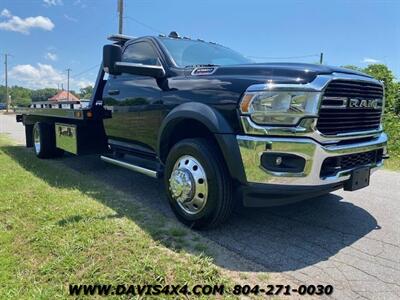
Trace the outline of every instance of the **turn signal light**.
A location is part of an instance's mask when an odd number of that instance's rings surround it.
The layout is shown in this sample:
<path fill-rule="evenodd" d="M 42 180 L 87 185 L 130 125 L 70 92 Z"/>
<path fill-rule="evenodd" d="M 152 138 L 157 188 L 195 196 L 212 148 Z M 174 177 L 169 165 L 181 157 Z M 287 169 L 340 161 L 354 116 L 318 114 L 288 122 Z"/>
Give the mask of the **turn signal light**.
<path fill-rule="evenodd" d="M 252 99 L 254 95 L 252 94 L 245 94 L 243 98 L 242 99 L 240 106 L 241 106 L 241 111 L 244 113 L 248 113 L 249 111 L 249 107 Z"/>

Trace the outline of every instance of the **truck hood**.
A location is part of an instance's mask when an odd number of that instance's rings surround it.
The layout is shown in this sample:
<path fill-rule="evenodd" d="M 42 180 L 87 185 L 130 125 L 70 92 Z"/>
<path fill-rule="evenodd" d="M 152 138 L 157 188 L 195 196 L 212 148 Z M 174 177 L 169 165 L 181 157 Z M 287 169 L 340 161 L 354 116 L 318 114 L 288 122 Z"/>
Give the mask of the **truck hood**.
<path fill-rule="evenodd" d="M 336 72 L 341 73 L 352 74 L 367 77 L 371 77 L 361 72 L 348 69 L 330 66 L 313 64 L 293 63 L 263 63 L 261 64 L 249 64 L 243 65 L 221 66 L 217 67 L 215 71 L 211 74 L 214 76 L 235 76 L 249 78 L 249 77 L 258 78 L 262 77 L 263 80 L 269 80 L 275 83 L 308 83 L 315 79 L 316 76 L 322 74 L 331 74 Z"/>

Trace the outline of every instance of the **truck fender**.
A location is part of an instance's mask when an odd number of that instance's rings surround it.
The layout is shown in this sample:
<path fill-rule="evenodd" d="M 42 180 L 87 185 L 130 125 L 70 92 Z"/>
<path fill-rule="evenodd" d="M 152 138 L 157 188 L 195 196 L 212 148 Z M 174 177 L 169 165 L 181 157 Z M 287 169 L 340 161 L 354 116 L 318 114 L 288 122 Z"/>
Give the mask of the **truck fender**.
<path fill-rule="evenodd" d="M 157 150 L 157 155 L 163 162 L 163 146 L 167 145 L 169 139 L 173 133 L 173 130 L 176 124 L 182 120 L 189 119 L 197 121 L 204 125 L 214 136 L 217 141 L 232 177 L 243 183 L 246 181 L 239 148 L 237 143 L 236 136 L 234 131 L 222 114 L 215 109 L 205 104 L 197 102 L 189 102 L 180 105 L 171 110 L 164 119 L 161 125 L 158 137 Z"/>

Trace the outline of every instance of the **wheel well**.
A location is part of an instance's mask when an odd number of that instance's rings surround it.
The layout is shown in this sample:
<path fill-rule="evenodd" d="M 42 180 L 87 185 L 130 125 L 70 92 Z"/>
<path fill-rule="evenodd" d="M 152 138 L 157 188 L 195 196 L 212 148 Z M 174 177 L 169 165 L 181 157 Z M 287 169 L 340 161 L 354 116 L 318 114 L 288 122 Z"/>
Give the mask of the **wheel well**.
<path fill-rule="evenodd" d="M 173 125 L 168 131 L 167 135 L 162 138 L 160 148 L 160 157 L 161 161 L 165 163 L 168 154 L 170 150 L 175 144 L 184 139 L 189 138 L 206 138 L 215 142 L 219 149 L 218 143 L 213 133 L 202 123 L 196 120 L 192 119 L 185 119 L 179 121 Z"/>

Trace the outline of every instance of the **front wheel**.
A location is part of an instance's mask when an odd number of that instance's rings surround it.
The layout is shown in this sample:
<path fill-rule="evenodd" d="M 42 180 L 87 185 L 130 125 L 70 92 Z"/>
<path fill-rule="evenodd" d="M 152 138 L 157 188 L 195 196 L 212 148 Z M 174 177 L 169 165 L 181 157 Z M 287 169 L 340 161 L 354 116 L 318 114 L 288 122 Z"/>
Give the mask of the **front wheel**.
<path fill-rule="evenodd" d="M 170 206 L 179 220 L 190 227 L 198 229 L 205 229 L 215 227 L 226 221 L 231 214 L 233 209 L 232 185 L 231 180 L 223 159 L 218 148 L 211 142 L 205 139 L 199 138 L 197 139 L 185 139 L 173 146 L 167 158 L 165 172 L 165 184 Z"/>

